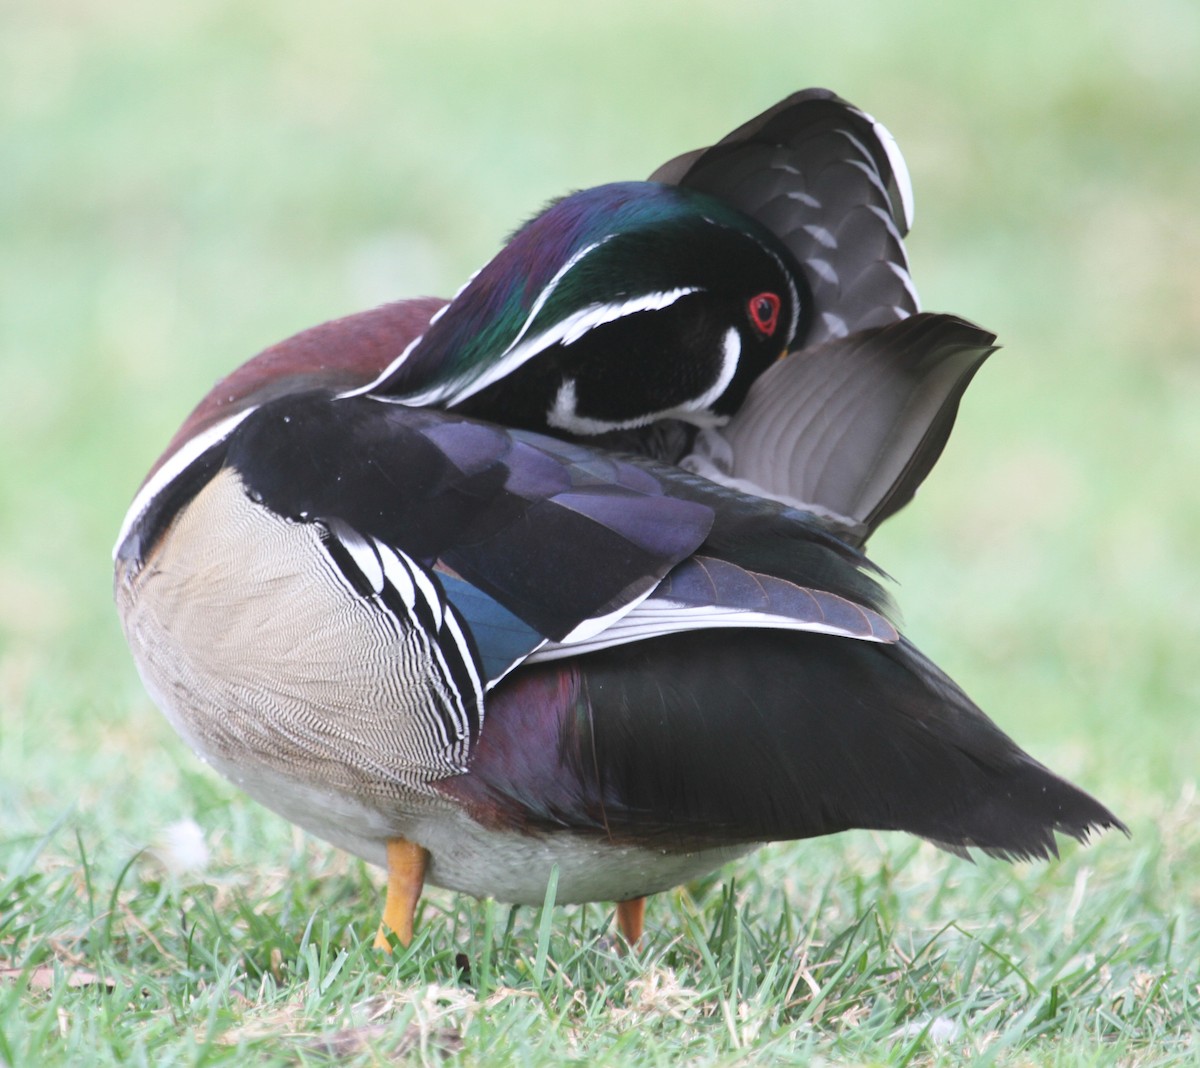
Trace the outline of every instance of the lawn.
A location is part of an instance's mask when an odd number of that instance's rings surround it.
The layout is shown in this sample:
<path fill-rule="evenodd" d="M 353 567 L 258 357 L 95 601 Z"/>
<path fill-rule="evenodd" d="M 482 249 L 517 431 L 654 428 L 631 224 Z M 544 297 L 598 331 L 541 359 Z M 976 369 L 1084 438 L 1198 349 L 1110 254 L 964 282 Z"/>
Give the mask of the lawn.
<path fill-rule="evenodd" d="M 53 0 L 0 6 L 0 868 L 0 1064 L 464 1063 L 1163 1065 L 1194 1062 L 1200 1021 L 1200 671 L 1200 206 L 1200 7 L 1178 0 L 993 4 L 722 2 L 421 5 L 373 0 L 325 9 L 282 3 Z M 1132 827 L 1046 864 L 965 863 L 912 840 L 866 833 L 768 848 L 702 882 L 653 899 L 641 949 L 619 953 L 606 905 L 538 910 L 428 893 L 414 946 L 389 958 L 369 948 L 382 899 L 379 874 L 284 825 L 208 772 L 172 733 L 141 689 L 111 607 L 110 544 L 143 473 L 211 382 L 255 351 L 303 327 L 395 297 L 452 290 L 550 196 L 603 181 L 644 176 L 667 158 L 721 135 L 794 89 L 823 83 L 884 119 L 905 150 L 918 196 L 911 262 L 926 308 L 957 312 L 997 331 L 1004 346 L 972 385 L 948 451 L 916 502 L 876 537 L 871 553 L 895 579 L 909 634 L 1029 750 L 1109 803 Z M 182 825 L 203 841 L 191 865 L 169 844 Z"/>

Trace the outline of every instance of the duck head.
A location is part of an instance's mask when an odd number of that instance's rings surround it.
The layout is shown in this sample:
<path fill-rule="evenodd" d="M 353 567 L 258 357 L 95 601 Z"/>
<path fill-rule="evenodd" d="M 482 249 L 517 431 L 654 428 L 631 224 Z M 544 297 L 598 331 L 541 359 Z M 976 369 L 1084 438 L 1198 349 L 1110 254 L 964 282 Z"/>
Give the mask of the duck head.
<path fill-rule="evenodd" d="M 685 188 L 649 182 L 627 182 L 594 187 L 559 200 L 519 230 L 495 258 L 482 268 L 432 320 L 426 332 L 374 381 L 356 391 L 414 406 L 434 406 L 519 427 L 585 436 L 638 427 L 669 417 L 704 427 L 722 422 L 739 407 L 754 379 L 789 349 L 806 326 L 809 302 L 803 276 L 791 253 L 767 228 L 718 200 Z"/>

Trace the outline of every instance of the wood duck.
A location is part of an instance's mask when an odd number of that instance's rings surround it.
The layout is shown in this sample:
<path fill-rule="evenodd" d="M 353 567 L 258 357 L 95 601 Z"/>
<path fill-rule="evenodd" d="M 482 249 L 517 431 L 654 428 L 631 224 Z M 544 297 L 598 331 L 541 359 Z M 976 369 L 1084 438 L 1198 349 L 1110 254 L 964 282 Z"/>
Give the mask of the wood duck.
<path fill-rule="evenodd" d="M 409 943 L 422 884 L 539 905 L 555 870 L 559 903 L 614 899 L 625 938 L 641 936 L 645 896 L 694 878 L 763 843 L 862 828 L 909 831 L 953 851 L 1036 858 L 1056 852 L 1055 831 L 1078 837 L 1121 824 L 1105 807 L 1025 754 L 898 631 L 889 599 L 860 548 L 875 526 L 909 499 L 944 446 L 962 392 L 995 337 L 953 316 L 919 313 L 902 246 L 912 204 L 901 156 L 879 123 L 824 90 L 793 95 L 714 146 L 671 161 L 646 181 L 611 184 L 562 198 L 530 222 L 451 300 L 409 300 L 315 327 L 262 353 L 218 384 L 189 417 L 138 491 L 115 546 L 115 594 L 126 635 L 148 692 L 198 755 L 252 796 L 303 828 L 388 870 L 381 943 Z"/>

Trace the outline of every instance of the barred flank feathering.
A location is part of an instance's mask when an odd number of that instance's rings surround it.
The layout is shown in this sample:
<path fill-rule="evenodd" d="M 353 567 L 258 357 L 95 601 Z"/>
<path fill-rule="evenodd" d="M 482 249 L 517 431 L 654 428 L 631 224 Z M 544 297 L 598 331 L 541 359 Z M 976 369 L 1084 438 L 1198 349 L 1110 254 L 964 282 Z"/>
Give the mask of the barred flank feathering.
<path fill-rule="evenodd" d="M 436 582 L 402 551 L 363 537 L 342 521 L 330 520 L 324 527 L 320 542 L 351 585 L 353 594 L 377 606 L 382 622 L 397 643 L 408 636 L 422 647 L 417 663 L 436 678 L 434 707 L 421 711 L 433 744 L 426 747 L 428 752 L 443 752 L 464 771 L 472 743 L 477 739 L 483 719 L 483 686 L 473 652 L 454 608 L 447 603 Z"/>
<path fill-rule="evenodd" d="M 256 505 L 233 469 L 224 468 L 177 518 L 128 586 L 118 582 L 118 596 L 127 597 L 126 628 L 143 652 L 142 671 L 153 692 L 174 694 L 169 710 L 183 733 L 219 767 L 235 760 L 244 781 L 251 766 L 276 771 L 301 768 L 317 782 L 394 795 L 463 769 L 479 727 L 480 694 L 464 686 L 464 672 L 452 669 L 447 652 L 456 654 L 456 643 L 421 625 L 398 598 L 377 595 L 348 552 L 319 523 L 291 522 Z"/>

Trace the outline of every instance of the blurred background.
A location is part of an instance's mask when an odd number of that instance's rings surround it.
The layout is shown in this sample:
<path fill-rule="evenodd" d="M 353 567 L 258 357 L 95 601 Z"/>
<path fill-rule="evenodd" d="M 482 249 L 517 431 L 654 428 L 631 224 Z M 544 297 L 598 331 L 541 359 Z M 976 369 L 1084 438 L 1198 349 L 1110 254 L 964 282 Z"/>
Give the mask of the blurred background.
<path fill-rule="evenodd" d="M 1030 750 L 1101 796 L 1142 832 L 1189 811 L 1200 746 L 1200 478 L 1200 6 L 1189 0 L 946 3 L 639 2 L 298 5 L 281 1 L 6 0 L 0 21 L 0 842 L 39 836 L 61 815 L 100 848 L 136 849 L 173 818 L 233 824 L 244 806 L 185 751 L 142 692 L 111 606 L 110 546 L 138 483 L 183 417 L 217 378 L 260 349 L 304 327 L 399 296 L 451 292 L 548 198 L 579 187 L 644 176 L 669 157 L 715 139 L 797 88 L 824 84 L 882 119 L 903 146 L 918 200 L 909 256 L 926 308 L 960 313 L 997 332 L 1004 347 L 974 381 L 946 455 L 915 503 L 873 542 L 873 555 L 896 579 L 910 634 Z"/>

